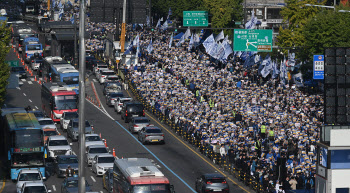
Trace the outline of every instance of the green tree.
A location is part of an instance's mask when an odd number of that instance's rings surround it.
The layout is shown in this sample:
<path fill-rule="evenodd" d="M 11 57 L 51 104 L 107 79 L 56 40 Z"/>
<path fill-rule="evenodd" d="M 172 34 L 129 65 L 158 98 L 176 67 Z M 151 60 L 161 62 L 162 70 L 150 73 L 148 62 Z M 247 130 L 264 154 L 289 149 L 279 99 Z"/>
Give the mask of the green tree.
<path fill-rule="evenodd" d="M 8 65 L 9 64 L 5 63 L 5 59 L 10 49 L 9 45 L 11 36 L 11 31 L 9 27 L 6 27 L 6 22 L 0 22 L 0 51 L 1 49 L 0 56 L 0 106 L 2 106 L 4 104 L 6 92 L 6 86 L 8 83 L 8 79 L 10 74 L 9 71 L 10 70 Z"/>
<path fill-rule="evenodd" d="M 350 47 L 350 37 L 349 39 L 350 29 L 349 25 L 350 23 L 350 13 L 335 12 L 332 10 L 323 10 L 313 18 L 311 18 L 305 26 L 303 35 L 305 38 L 305 46 L 309 52 L 310 59 L 314 54 L 324 54 L 324 48 L 329 47 Z"/>

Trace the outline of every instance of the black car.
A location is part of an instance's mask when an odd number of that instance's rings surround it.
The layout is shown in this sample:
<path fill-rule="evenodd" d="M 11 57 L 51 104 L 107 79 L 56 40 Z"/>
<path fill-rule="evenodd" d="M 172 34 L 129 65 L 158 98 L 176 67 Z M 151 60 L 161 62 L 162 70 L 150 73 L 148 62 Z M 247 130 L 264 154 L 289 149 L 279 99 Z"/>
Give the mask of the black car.
<path fill-rule="evenodd" d="M 58 155 L 56 160 L 54 162 L 54 173 L 56 173 L 58 177 L 66 177 L 66 168 L 67 170 L 69 165 L 70 167 L 70 168 L 74 170 L 74 174 L 78 174 L 78 159 L 76 155 Z"/>
<path fill-rule="evenodd" d="M 201 175 L 199 178 L 196 179 L 195 187 L 197 192 L 200 193 L 215 193 L 229 193 L 229 187 L 225 177 L 221 174 L 217 173 L 209 173 Z"/>
<path fill-rule="evenodd" d="M 104 189 L 105 189 L 110 193 L 113 191 L 113 169 L 108 169 L 103 176 L 102 183 L 104 184 L 102 184 Z"/>
<path fill-rule="evenodd" d="M 135 102 L 128 102 L 130 103 L 125 103 L 121 112 L 121 117 L 127 124 L 131 119 L 133 117 L 141 117 L 145 116 L 144 107 L 142 104 L 143 103 Z"/>
<path fill-rule="evenodd" d="M 19 78 L 27 78 L 27 75 L 25 69 L 21 66 L 17 66 L 19 67 L 11 67 L 11 73 L 18 74 Z"/>

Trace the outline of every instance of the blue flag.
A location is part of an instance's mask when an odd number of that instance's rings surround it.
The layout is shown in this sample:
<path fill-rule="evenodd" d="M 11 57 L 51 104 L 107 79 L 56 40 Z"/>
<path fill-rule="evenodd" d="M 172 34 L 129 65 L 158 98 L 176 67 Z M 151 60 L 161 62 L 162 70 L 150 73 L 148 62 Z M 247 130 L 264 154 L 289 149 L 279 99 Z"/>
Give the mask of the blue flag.
<path fill-rule="evenodd" d="M 71 4 L 70 0 L 68 0 L 67 4 L 70 6 L 72 6 L 72 2 Z"/>
<path fill-rule="evenodd" d="M 151 40 L 147 48 L 148 53 L 150 54 L 153 50 L 152 39 Z"/>
<path fill-rule="evenodd" d="M 273 72 L 272 77 L 273 79 L 277 78 L 280 73 L 280 72 L 277 67 L 277 63 L 278 62 L 274 61 L 272 67 L 273 65 Z"/>
<path fill-rule="evenodd" d="M 70 20 L 72 24 L 74 24 L 75 18 L 75 14 L 73 14 Z"/>
<path fill-rule="evenodd" d="M 247 69 L 250 69 L 255 63 L 255 56 L 253 55 L 249 56 L 245 61 L 243 67 Z"/>
<path fill-rule="evenodd" d="M 168 47 L 171 48 L 172 46 L 173 36 L 173 32 L 170 38 L 169 45 Z"/>
<path fill-rule="evenodd" d="M 261 74 L 264 78 L 267 77 L 268 73 L 269 75 L 272 69 L 273 71 L 272 61 L 270 56 L 268 54 L 265 59 L 262 63 L 264 64 L 261 64 L 265 66 L 264 67 L 261 71 Z"/>
<path fill-rule="evenodd" d="M 212 48 L 213 44 L 214 42 L 215 44 L 215 41 L 212 33 L 203 43 L 203 45 L 205 48 L 207 53 L 209 53 Z"/>

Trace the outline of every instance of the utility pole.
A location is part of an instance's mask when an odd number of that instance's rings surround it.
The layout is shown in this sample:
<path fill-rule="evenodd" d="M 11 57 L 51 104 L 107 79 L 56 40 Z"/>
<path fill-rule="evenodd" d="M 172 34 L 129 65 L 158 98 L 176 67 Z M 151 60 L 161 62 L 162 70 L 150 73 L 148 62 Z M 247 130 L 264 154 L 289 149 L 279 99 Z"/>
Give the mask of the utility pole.
<path fill-rule="evenodd" d="M 86 192 L 85 167 L 84 155 L 85 151 L 85 72 L 86 68 L 85 61 L 85 9 L 85 0 L 80 0 L 80 5 L 79 16 L 80 14 L 79 20 L 80 18 L 79 25 L 79 146 L 79 169 L 78 192 L 80 193 L 84 193 Z"/>
<path fill-rule="evenodd" d="M 247 0 L 243 0 L 245 1 L 244 6 L 244 21 L 243 25 L 244 27 L 247 21 L 246 22 L 246 17 L 247 9 L 246 11 L 247 7 L 246 9 L 247 4 Z"/>
<path fill-rule="evenodd" d="M 125 40 L 126 28 L 125 30 L 126 26 L 126 0 L 124 0 L 123 5 L 123 20 L 122 27 L 120 43 L 121 43 L 121 52 L 124 53 Z"/>
<path fill-rule="evenodd" d="M 149 0 L 149 15 L 150 25 L 151 23 L 151 0 Z"/>

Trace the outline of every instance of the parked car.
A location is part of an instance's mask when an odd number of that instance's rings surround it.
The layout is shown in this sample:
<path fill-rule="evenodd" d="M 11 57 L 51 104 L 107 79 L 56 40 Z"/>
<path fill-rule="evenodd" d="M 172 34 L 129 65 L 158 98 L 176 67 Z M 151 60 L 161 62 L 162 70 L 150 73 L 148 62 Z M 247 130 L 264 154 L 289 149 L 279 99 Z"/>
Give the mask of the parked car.
<path fill-rule="evenodd" d="M 118 98 L 123 97 L 124 94 L 121 92 L 111 92 L 107 94 L 106 97 L 106 104 L 109 106 L 114 106 L 115 102 Z"/>
<path fill-rule="evenodd" d="M 67 177 L 69 178 L 65 178 L 61 185 L 61 193 L 78 193 L 78 177 Z M 86 187 L 86 191 L 92 191 L 88 182 L 86 181 L 85 183 Z"/>
<path fill-rule="evenodd" d="M 68 168 L 69 165 L 70 167 L 70 168 L 74 170 L 74 174 L 78 174 L 78 159 L 76 155 L 58 155 L 57 158 L 54 163 L 54 173 L 56 173 L 58 177 L 66 177 L 66 171 Z"/>
<path fill-rule="evenodd" d="M 130 122 L 129 123 L 129 131 L 132 133 L 136 133 L 143 128 L 148 126 L 152 126 L 150 124 L 150 120 L 146 117 L 132 117 Z"/>
<path fill-rule="evenodd" d="M 113 169 L 108 169 L 103 175 L 102 182 L 104 190 L 105 189 L 110 193 L 114 192 L 113 191 Z"/>
<path fill-rule="evenodd" d="M 121 83 L 117 82 L 107 82 L 105 85 L 104 89 L 103 90 L 103 94 L 107 96 L 110 93 L 115 93 L 122 92 L 122 87 Z"/>
<path fill-rule="evenodd" d="M 56 128 L 43 128 L 44 136 L 44 143 L 46 144 L 47 141 L 50 136 L 53 136 L 60 135 L 60 134 L 57 130 Z"/>
<path fill-rule="evenodd" d="M 21 78 L 27 78 L 27 75 L 25 69 L 21 66 L 17 66 L 19 67 L 11 67 L 11 73 L 16 74 L 18 74 L 18 77 Z"/>
<path fill-rule="evenodd" d="M 44 183 L 42 182 L 25 182 L 22 187 L 20 191 L 17 193 L 51 193 L 52 191 L 48 189 Z"/>
<path fill-rule="evenodd" d="M 91 166 L 94 158 L 97 155 L 104 155 L 109 154 L 109 152 L 107 148 L 106 149 L 105 145 L 91 145 L 87 147 L 86 154 L 86 159 L 88 166 Z"/>
<path fill-rule="evenodd" d="M 67 132 L 67 136 L 73 140 L 74 141 L 78 141 L 79 135 L 79 119 L 77 118 L 70 120 L 70 121 L 68 125 Z M 85 134 L 94 134 L 93 127 L 86 119 L 85 124 Z"/>
<path fill-rule="evenodd" d="M 56 124 L 51 118 L 38 118 L 38 121 L 42 129 L 43 128 L 50 128 L 57 129 Z"/>
<path fill-rule="evenodd" d="M 115 112 L 118 112 L 116 113 L 120 114 L 122 109 L 124 105 L 124 103 L 131 102 L 133 99 L 129 97 L 121 97 L 117 98 L 117 99 L 114 104 L 114 108 Z"/>
<path fill-rule="evenodd" d="M 143 144 L 150 143 L 160 143 L 165 144 L 164 135 L 161 129 L 155 126 L 148 126 L 150 127 L 145 127 L 140 130 L 139 129 L 138 136 L 139 141 L 143 143 Z"/>
<path fill-rule="evenodd" d="M 42 176 L 41 172 L 37 169 L 22 169 L 19 173 L 17 178 L 17 182 L 16 186 L 17 192 L 21 192 L 20 191 L 22 188 L 23 184 L 27 182 L 31 182 L 42 183 L 45 178 L 46 180 L 46 178 Z"/>
<path fill-rule="evenodd" d="M 108 169 L 112 169 L 113 167 L 114 161 L 115 159 L 113 155 L 109 154 L 105 154 L 101 155 L 96 155 L 93 160 L 92 165 L 92 171 L 98 176 L 103 175 Z"/>
<path fill-rule="evenodd" d="M 91 145 L 104 145 L 104 143 L 98 134 L 86 134 L 85 137 L 85 148 Z"/>
<path fill-rule="evenodd" d="M 125 103 L 121 112 L 121 117 L 127 124 L 131 119 L 133 117 L 138 117 L 145 116 L 144 108 L 142 104 L 143 103 L 135 102 L 127 102 L 129 103 Z"/>
<path fill-rule="evenodd" d="M 202 193 L 211 192 L 215 192 L 229 193 L 229 187 L 226 181 L 226 179 L 222 174 L 216 173 L 209 173 L 201 175 L 199 178 L 196 179 L 195 186 L 197 192 Z"/>
<path fill-rule="evenodd" d="M 68 123 L 69 125 L 70 120 L 78 118 L 79 116 L 77 112 L 64 112 L 62 115 L 61 119 L 60 117 L 60 122 L 61 128 L 63 131 L 67 131 Z"/>
<path fill-rule="evenodd" d="M 47 141 L 46 146 L 48 154 L 48 157 L 54 159 L 59 155 L 72 155 L 72 149 L 71 147 L 72 143 L 69 144 L 66 138 L 62 135 L 57 135 L 59 136 L 50 136 Z"/>

